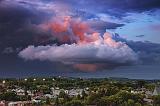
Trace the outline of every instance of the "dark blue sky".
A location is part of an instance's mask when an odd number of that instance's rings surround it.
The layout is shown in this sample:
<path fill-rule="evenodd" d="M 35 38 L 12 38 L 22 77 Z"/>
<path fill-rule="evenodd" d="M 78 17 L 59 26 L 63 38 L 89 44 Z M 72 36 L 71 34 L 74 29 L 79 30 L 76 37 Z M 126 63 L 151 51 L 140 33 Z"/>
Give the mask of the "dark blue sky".
<path fill-rule="evenodd" d="M 110 75 L 118 69 L 123 73 L 126 70 L 134 70 L 138 74 L 139 70 L 143 70 L 145 74 L 146 66 L 153 67 L 150 71 L 156 71 L 160 69 L 159 65 L 160 63 L 160 0 L 86 0 L 12 0 L 0 0 L 0 76 L 16 77 L 21 76 L 40 75 L 63 74 L 76 73 L 76 74 L 88 72 L 92 74 L 91 70 L 95 72 L 97 71 L 100 73 L 103 69 L 103 73 L 110 71 Z M 58 23 L 61 24 L 63 20 L 58 17 L 65 17 L 68 16 L 72 19 L 66 31 L 60 32 L 57 33 L 53 26 Z M 82 36 L 90 36 L 85 40 L 85 43 L 94 39 L 95 41 L 84 46 L 79 46 L 79 42 L 81 39 L 74 37 L 80 36 L 75 31 L 76 29 L 84 34 Z M 58 36 L 65 36 L 65 40 L 71 37 L 69 41 L 63 42 Z M 85 24 L 89 25 L 89 29 L 86 30 Z M 100 35 L 100 39 L 96 37 Z M 120 67 L 125 67 L 122 69 L 118 68 Z M 109 33 L 108 36 L 105 32 Z M 105 38 L 105 35 L 109 37 Z M 95 32 L 99 34 L 94 34 Z"/>

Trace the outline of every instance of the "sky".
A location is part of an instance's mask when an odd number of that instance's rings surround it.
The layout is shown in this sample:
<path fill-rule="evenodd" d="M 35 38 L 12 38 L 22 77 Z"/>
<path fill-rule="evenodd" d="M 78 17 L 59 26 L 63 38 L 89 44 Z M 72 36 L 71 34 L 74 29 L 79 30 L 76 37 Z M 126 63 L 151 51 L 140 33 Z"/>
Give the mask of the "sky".
<path fill-rule="evenodd" d="M 6 0 L 0 0 L 0 77 L 13 77 L 36 76 L 62 75 L 73 76 L 106 76 L 127 77 L 131 78 L 135 77 L 139 78 L 143 75 L 151 78 L 160 77 L 160 75 L 155 76 L 160 68 L 160 15 L 160 0 L 81 0 Z M 130 70 L 132 70 L 132 74 L 130 74 Z M 153 72 L 153 75 L 149 74 Z"/>

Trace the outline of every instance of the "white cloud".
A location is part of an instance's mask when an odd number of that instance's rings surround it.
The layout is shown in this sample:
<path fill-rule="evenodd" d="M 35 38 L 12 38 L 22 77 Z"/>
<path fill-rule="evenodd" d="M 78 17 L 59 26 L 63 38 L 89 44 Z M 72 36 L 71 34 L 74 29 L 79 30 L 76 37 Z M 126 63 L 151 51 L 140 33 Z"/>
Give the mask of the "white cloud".
<path fill-rule="evenodd" d="M 55 45 L 49 46 L 39 46 L 37 47 L 33 46 L 29 46 L 25 49 L 20 52 L 19 55 L 21 57 L 27 60 L 36 60 L 34 59 L 43 60 L 41 61 L 46 60 L 57 62 L 70 63 L 105 63 L 122 64 L 126 64 L 135 62 L 137 59 L 137 57 L 133 50 L 130 48 L 125 44 L 121 42 L 115 42 L 107 33 L 105 34 L 104 34 L 103 38 L 97 39 L 96 41 L 87 43 L 85 42 L 83 42 L 78 44 L 74 44 L 68 45 L 70 44 L 66 44 L 59 46 Z"/>

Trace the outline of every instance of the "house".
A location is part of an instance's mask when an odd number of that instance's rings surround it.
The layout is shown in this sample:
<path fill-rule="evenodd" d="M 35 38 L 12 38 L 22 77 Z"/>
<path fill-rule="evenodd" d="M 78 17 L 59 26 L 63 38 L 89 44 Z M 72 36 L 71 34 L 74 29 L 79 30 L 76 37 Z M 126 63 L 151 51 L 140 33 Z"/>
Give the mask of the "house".
<path fill-rule="evenodd" d="M 54 98 L 58 96 L 61 91 L 63 91 L 71 97 L 78 96 L 78 95 L 82 96 L 82 93 L 84 89 L 73 89 L 67 90 L 56 88 L 51 88 L 52 92 L 52 96 L 54 96 Z M 87 92 L 87 91 L 86 90 L 86 92 Z"/>
<path fill-rule="evenodd" d="M 5 101 L 0 101 L 0 106 L 5 106 Z"/>
<path fill-rule="evenodd" d="M 32 99 L 32 102 L 35 103 L 40 103 L 41 101 L 41 99 L 37 98 L 36 99 Z"/>
<path fill-rule="evenodd" d="M 136 90 L 131 90 L 131 93 L 135 94 L 142 93 Z"/>
<path fill-rule="evenodd" d="M 83 89 L 72 89 L 68 91 L 68 95 L 71 97 L 80 95 L 81 97 L 82 95 Z"/>
<path fill-rule="evenodd" d="M 51 98 L 49 99 L 54 98 L 55 98 L 53 95 L 49 94 L 45 94 L 44 97 L 47 98 Z"/>
<path fill-rule="evenodd" d="M 144 98 L 143 101 L 146 102 L 146 103 L 151 105 L 153 102 L 153 100 L 151 99 Z"/>
<path fill-rule="evenodd" d="M 16 92 L 16 94 L 20 96 L 24 96 L 25 95 L 25 91 L 22 89 L 18 89 Z"/>
<path fill-rule="evenodd" d="M 153 96 L 160 95 L 160 86 L 156 85 L 154 91 L 153 92 Z"/>
<path fill-rule="evenodd" d="M 10 102 L 9 101 L 8 106 L 32 106 L 33 103 L 30 101 L 18 101 L 16 102 Z"/>
<path fill-rule="evenodd" d="M 137 89 L 131 90 L 131 93 L 136 94 L 141 94 L 146 92 L 146 88 L 141 88 Z"/>
<path fill-rule="evenodd" d="M 149 98 L 152 96 L 152 91 L 147 90 L 145 93 L 145 95 L 148 99 Z"/>
<path fill-rule="evenodd" d="M 27 89 L 27 94 L 30 96 L 34 96 L 34 93 L 32 91 L 28 90 Z"/>
<path fill-rule="evenodd" d="M 56 88 L 51 88 L 51 89 L 53 96 L 58 96 L 61 90 L 62 89 Z"/>
<path fill-rule="evenodd" d="M 12 89 L 12 91 L 14 91 L 17 95 L 22 96 L 26 95 L 25 94 L 25 90 L 21 89 L 22 88 L 18 88 L 16 89 Z"/>

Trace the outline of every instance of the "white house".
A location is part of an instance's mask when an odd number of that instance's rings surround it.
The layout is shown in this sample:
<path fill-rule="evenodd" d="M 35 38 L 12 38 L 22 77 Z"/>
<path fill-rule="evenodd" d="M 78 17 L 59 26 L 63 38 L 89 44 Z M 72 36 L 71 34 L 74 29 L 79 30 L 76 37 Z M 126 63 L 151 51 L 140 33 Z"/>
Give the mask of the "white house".
<path fill-rule="evenodd" d="M 10 102 L 9 101 L 8 106 L 32 106 L 32 101 L 19 101 L 15 102 Z"/>
<path fill-rule="evenodd" d="M 27 91 L 28 95 L 33 96 L 34 96 L 34 93 L 32 91 L 28 90 Z"/>
<path fill-rule="evenodd" d="M 72 90 L 68 90 L 68 95 L 72 97 L 74 96 L 78 96 L 78 95 L 82 96 L 83 89 L 70 89 Z"/>
<path fill-rule="evenodd" d="M 58 96 L 61 90 L 62 89 L 56 88 L 51 88 L 53 96 Z"/>
<path fill-rule="evenodd" d="M 35 98 L 37 99 L 32 99 L 32 102 L 35 103 L 40 103 L 41 101 L 41 99 Z"/>
<path fill-rule="evenodd" d="M 10 91 L 14 91 L 17 95 L 21 96 L 25 95 L 25 90 L 24 90 L 20 88 L 16 88 L 18 89 L 13 89 Z"/>
<path fill-rule="evenodd" d="M 44 97 L 47 98 L 55 98 L 54 95 L 49 94 L 45 94 Z"/>

